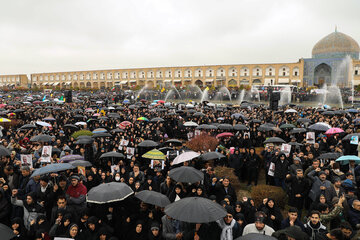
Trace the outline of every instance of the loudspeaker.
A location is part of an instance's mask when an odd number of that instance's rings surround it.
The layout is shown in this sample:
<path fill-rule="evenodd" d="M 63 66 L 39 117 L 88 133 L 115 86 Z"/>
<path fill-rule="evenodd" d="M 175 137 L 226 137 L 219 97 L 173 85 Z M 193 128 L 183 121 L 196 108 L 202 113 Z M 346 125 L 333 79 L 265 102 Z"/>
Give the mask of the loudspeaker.
<path fill-rule="evenodd" d="M 279 101 L 280 99 L 280 92 L 272 92 L 270 96 L 270 101 Z"/>
<path fill-rule="evenodd" d="M 274 111 L 278 110 L 278 101 L 270 101 L 270 109 L 272 110 L 276 110 Z"/>
<path fill-rule="evenodd" d="M 65 96 L 65 101 L 68 103 L 72 103 L 72 91 L 70 90 L 66 91 L 65 90 L 64 98 Z"/>

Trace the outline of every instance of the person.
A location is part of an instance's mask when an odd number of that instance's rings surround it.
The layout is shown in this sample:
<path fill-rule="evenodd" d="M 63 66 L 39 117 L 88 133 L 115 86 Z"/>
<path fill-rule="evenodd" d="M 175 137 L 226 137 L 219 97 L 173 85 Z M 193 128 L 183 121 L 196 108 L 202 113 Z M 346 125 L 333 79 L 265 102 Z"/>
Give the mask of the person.
<path fill-rule="evenodd" d="M 246 225 L 243 231 L 243 236 L 244 236 L 250 233 L 257 233 L 270 236 L 275 232 L 274 229 L 265 224 L 265 213 L 264 213 L 260 211 L 255 214 L 255 223 L 251 223 Z"/>
<path fill-rule="evenodd" d="M 240 233 L 241 229 L 239 224 L 234 218 L 234 210 L 232 206 L 226 206 L 225 209 L 227 211 L 227 215 L 224 218 L 217 221 L 216 221 L 219 226 L 222 230 L 221 233 L 220 240 L 231 240 L 235 239 L 240 236 L 241 232 Z"/>
<path fill-rule="evenodd" d="M 184 227 L 183 223 L 177 220 L 173 219 L 170 216 L 166 215 L 165 215 L 161 218 L 162 222 L 162 237 L 166 240 L 179 240 L 183 238 L 183 233 Z"/>
<path fill-rule="evenodd" d="M 350 223 L 345 221 L 346 222 L 342 222 L 339 227 L 343 233 L 344 237 L 344 240 L 350 240 L 354 238 L 357 232 L 351 227 Z"/>
<path fill-rule="evenodd" d="M 289 173 L 286 177 L 286 183 L 288 183 L 290 187 L 288 195 L 289 195 L 289 202 L 288 200 L 289 205 L 298 209 L 298 214 L 301 218 L 301 213 L 303 208 L 304 202 L 304 200 L 308 193 L 308 190 L 310 186 L 308 179 L 304 178 L 303 171 L 302 169 L 297 169 L 296 172 L 296 176 L 292 176 Z"/>
<path fill-rule="evenodd" d="M 360 227 L 360 200 L 354 199 L 356 200 L 353 200 L 349 211 L 348 212 L 348 216 L 349 222 L 354 229 L 359 229 Z"/>
<path fill-rule="evenodd" d="M 316 234 L 319 233 L 326 233 L 327 231 L 326 227 L 320 222 L 320 212 L 315 210 L 310 213 L 310 220 L 305 224 L 304 225 L 304 232 L 307 233 L 307 234 L 311 240 L 317 240 L 316 238 Z"/>
<path fill-rule="evenodd" d="M 249 186 L 251 186 L 251 184 L 254 180 L 254 183 L 255 187 L 258 183 L 258 173 L 261 161 L 260 162 L 260 158 L 255 152 L 255 148 L 251 147 L 249 151 L 249 153 L 246 157 L 245 164 L 245 169 L 247 169 L 248 185 Z"/>
<path fill-rule="evenodd" d="M 58 213 L 60 209 L 62 210 L 64 214 L 69 213 L 73 215 L 74 219 L 76 219 L 76 217 L 74 209 L 72 206 L 68 206 L 66 198 L 63 194 L 62 196 L 59 196 L 56 203 L 57 205 L 53 207 L 51 211 L 50 224 L 52 225 L 54 224 L 57 217 L 57 213 Z"/>
<path fill-rule="evenodd" d="M 309 172 L 308 176 L 312 181 L 312 187 L 309 193 L 309 196 L 313 203 L 320 194 L 325 194 L 325 191 L 326 189 L 331 187 L 331 182 L 328 180 L 326 180 L 326 173 L 319 168 L 315 169 L 317 170 L 313 170 Z M 318 176 L 315 176 L 316 173 L 318 173 Z"/>
<path fill-rule="evenodd" d="M 318 240 L 344 240 L 344 236 L 343 233 L 340 228 L 336 228 L 338 229 L 334 229 L 327 233 L 323 232 L 316 233 L 315 239 Z"/>
<path fill-rule="evenodd" d="M 293 226 L 297 226 L 301 228 L 301 230 L 304 230 L 304 224 L 299 220 L 298 215 L 298 209 L 294 208 L 295 207 L 290 207 L 288 211 L 288 217 L 282 220 L 281 225 L 281 229 L 285 229 L 285 228 Z"/>
<path fill-rule="evenodd" d="M 153 222 L 150 227 L 150 229 L 148 235 L 148 240 L 161 240 L 163 239 L 161 234 L 160 231 L 160 227 L 159 223 L 155 222 Z"/>
<path fill-rule="evenodd" d="M 286 175 L 288 174 L 289 162 L 284 153 L 280 153 L 278 158 L 274 158 L 275 168 L 274 174 L 275 186 L 277 186 L 281 187 L 285 190 L 286 190 L 285 181 Z"/>
<path fill-rule="evenodd" d="M 87 190 L 85 186 L 80 182 L 80 178 L 78 175 L 74 174 L 70 176 L 71 184 L 68 188 L 66 192 L 66 195 L 67 203 L 75 208 L 76 211 L 79 212 L 85 207 Z"/>
<path fill-rule="evenodd" d="M 237 200 L 237 199 L 236 193 L 230 182 L 230 178 L 225 176 L 224 178 L 220 179 L 218 183 L 216 183 L 215 189 L 215 193 L 217 201 L 219 204 L 224 199 L 226 195 L 230 196 L 231 199 L 230 200 L 232 206 Z"/>
<path fill-rule="evenodd" d="M 264 212 L 266 215 L 266 223 L 276 231 L 280 229 L 281 227 L 281 223 L 283 219 L 283 217 L 280 209 L 276 206 L 275 201 L 274 199 L 270 198 L 266 198 L 264 200 L 263 198 L 263 203 L 260 207 L 260 210 Z"/>
<path fill-rule="evenodd" d="M 10 223 L 11 207 L 11 205 L 6 197 L 4 190 L 1 187 L 0 190 L 0 223 L 7 225 Z"/>
<path fill-rule="evenodd" d="M 340 198 L 341 197 L 344 192 L 345 194 L 345 190 L 341 185 L 341 179 L 339 177 L 335 177 L 333 183 L 333 185 L 329 188 L 326 189 L 325 192 L 326 201 L 329 202 L 331 202 L 334 197 Z"/>

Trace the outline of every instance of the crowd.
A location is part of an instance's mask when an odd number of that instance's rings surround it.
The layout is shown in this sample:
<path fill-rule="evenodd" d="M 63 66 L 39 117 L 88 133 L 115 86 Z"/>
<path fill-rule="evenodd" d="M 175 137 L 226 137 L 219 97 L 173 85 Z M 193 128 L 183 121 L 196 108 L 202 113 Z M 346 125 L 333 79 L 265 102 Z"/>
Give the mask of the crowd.
<path fill-rule="evenodd" d="M 64 238 L 85 240 L 100 239 L 141 239 L 145 240 L 160 239 L 213 239 L 230 240 L 253 233 L 273 236 L 279 239 L 310 239 L 314 240 L 329 239 L 335 240 L 354 239 L 360 226 L 360 205 L 358 186 L 360 179 L 360 162 L 355 159 L 342 162 L 335 161 L 339 156 L 358 155 L 358 139 L 356 134 L 358 127 L 357 110 L 326 111 L 302 106 L 286 106 L 283 110 L 273 111 L 262 105 L 246 104 L 239 107 L 229 105 L 215 106 L 205 103 L 198 104 L 154 103 L 146 101 L 118 101 L 117 105 L 110 96 L 96 93 L 85 95 L 77 94 L 74 103 L 60 104 L 51 100 L 35 103 L 36 98 L 9 92 L 12 100 L 4 99 L 1 105 L 0 115 L 9 117 L 12 121 L 1 125 L 0 199 L 0 223 L 9 226 L 15 235 L 14 239 L 45 239 Z M 165 214 L 164 208 L 144 203 L 132 195 L 124 200 L 105 204 L 88 203 L 86 195 L 92 188 L 110 182 L 124 182 L 136 193 L 145 190 L 157 191 L 167 196 L 171 203 L 187 197 L 203 197 L 219 203 L 228 212 L 225 217 L 215 222 L 198 224 L 178 221 Z M 247 184 L 249 189 L 263 179 L 266 184 L 281 187 L 288 195 L 287 210 L 279 208 L 275 199 L 266 195 L 259 206 L 249 197 L 239 197 L 238 190 L 234 188 L 228 176 L 219 176 L 215 170 L 218 165 L 232 168 L 240 182 Z M 200 134 L 215 136 L 225 132 L 231 132 L 227 137 L 218 137 L 216 151 L 226 156 L 211 163 L 197 159 L 173 165 L 175 157 L 188 150 L 186 142 Z M 33 171 L 50 163 L 59 163 L 66 155 L 80 155 L 93 165 L 82 171 L 75 169 L 50 173 L 31 177 Z M 203 180 L 192 184 L 174 181 L 168 174 L 169 170 L 183 165 L 195 167 L 204 173 Z M 80 145 L 72 134 L 80 129 L 92 131 L 101 128 L 111 134 Z M 138 146 L 145 140 L 152 140 L 158 143 L 157 149 L 164 152 L 166 158 L 164 162 L 152 161 L 141 156 L 153 148 Z M 332 134 L 325 134 L 326 129 L 308 129 L 314 123 L 324 123 L 345 131 Z M 265 143 L 266 139 L 278 137 L 292 147 L 287 152 L 277 142 Z M 99 158 L 107 152 L 118 152 L 124 154 L 124 158 Z M 52 146 L 50 162 L 44 162 L 43 147 Z M 42 134 L 52 136 L 48 141 L 33 141 L 33 137 Z M 32 164 L 26 166 L 22 159 L 22 155 L 31 155 Z M 179 139 L 181 144 L 169 143 L 167 139 Z M 315 132 L 315 139 L 307 138 L 307 132 Z M 27 123 L 36 127 L 24 127 Z M 294 125 L 282 128 L 283 124 Z M 40 101 L 46 99 L 39 95 Z"/>

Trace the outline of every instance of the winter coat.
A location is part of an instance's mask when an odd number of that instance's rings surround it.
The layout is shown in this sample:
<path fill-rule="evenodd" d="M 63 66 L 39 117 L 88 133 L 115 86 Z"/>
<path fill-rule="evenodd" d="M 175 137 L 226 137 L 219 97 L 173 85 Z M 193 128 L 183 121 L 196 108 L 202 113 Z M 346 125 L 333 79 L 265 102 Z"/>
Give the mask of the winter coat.
<path fill-rule="evenodd" d="M 14 205 L 18 206 L 23 207 L 24 211 L 24 215 L 23 218 L 26 229 L 30 230 L 30 223 L 32 220 L 36 220 L 39 214 L 43 214 L 45 212 L 44 208 L 40 205 L 34 202 L 33 204 L 29 205 L 27 204 L 26 200 L 19 200 L 14 197 L 11 197 L 11 203 Z"/>
<path fill-rule="evenodd" d="M 311 240 L 316 240 L 315 235 L 319 233 L 326 233 L 327 231 L 326 227 L 320 222 L 317 225 L 313 226 L 309 220 L 305 225 L 304 223 L 304 232 L 308 235 Z"/>

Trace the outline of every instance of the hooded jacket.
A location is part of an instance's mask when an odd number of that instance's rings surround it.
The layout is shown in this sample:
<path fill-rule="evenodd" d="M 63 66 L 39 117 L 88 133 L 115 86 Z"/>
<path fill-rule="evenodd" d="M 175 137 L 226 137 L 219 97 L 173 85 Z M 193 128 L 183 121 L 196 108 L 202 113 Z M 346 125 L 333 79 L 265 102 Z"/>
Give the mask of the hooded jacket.
<path fill-rule="evenodd" d="M 326 233 L 327 231 L 326 227 L 320 222 L 314 226 L 311 222 L 312 221 L 308 221 L 305 225 L 304 223 L 304 232 L 309 236 L 311 240 L 315 240 L 315 235 L 318 233 Z"/>

